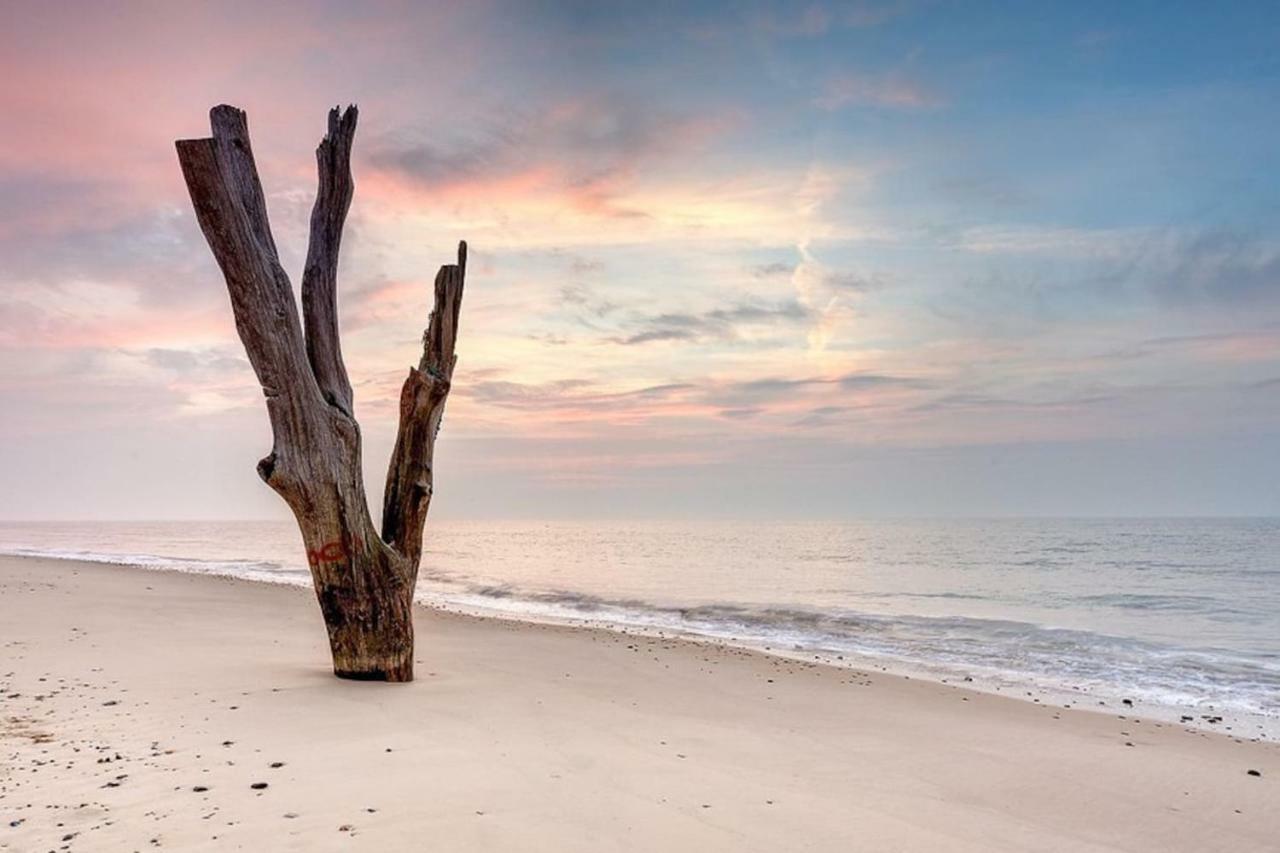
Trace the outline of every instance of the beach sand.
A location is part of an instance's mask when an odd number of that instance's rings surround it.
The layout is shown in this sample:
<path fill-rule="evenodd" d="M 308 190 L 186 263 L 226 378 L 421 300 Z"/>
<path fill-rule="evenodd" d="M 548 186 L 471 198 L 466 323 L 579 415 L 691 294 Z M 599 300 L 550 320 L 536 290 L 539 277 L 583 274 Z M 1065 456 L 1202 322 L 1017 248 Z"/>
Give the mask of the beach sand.
<path fill-rule="evenodd" d="M 322 622 L 310 591 L 227 579 L 50 560 L 0 558 L 0 849 L 20 851 L 197 849 L 282 850 L 760 851 L 841 850 L 1275 850 L 1280 844 L 1280 747 L 1142 719 L 1142 708 L 1122 714 L 1060 709 L 897 676 L 810 665 L 726 647 L 577 628 L 527 624 L 419 609 L 417 682 L 405 685 L 344 682 L 331 677 Z"/>

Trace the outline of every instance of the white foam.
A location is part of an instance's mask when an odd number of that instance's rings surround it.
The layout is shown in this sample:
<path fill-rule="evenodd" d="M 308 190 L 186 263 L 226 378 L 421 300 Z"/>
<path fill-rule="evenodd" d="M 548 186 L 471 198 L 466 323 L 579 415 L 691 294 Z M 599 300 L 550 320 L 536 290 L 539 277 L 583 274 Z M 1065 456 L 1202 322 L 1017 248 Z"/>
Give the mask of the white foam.
<path fill-rule="evenodd" d="M 1176 722 L 1191 715 L 1194 724 L 1217 730 L 1230 726 L 1234 734 L 1280 739 L 1280 661 L 1259 660 L 1212 649 L 1181 649 L 1089 632 L 1005 620 L 874 614 L 843 610 L 713 604 L 689 607 L 662 606 L 642 601 L 612 601 L 567 591 L 527 591 L 508 586 L 477 586 L 439 574 L 424 573 L 416 597 L 423 603 L 516 620 L 589 625 L 617 630 L 697 638 L 837 665 L 886 670 L 1014 696 L 1085 708 L 1128 710 L 1121 701 L 1128 698 L 1144 715 Z M 310 586 L 310 573 L 301 567 L 260 560 L 216 560 L 28 546 L 0 547 L 4 555 L 80 561 L 237 578 L 293 586 Z"/>

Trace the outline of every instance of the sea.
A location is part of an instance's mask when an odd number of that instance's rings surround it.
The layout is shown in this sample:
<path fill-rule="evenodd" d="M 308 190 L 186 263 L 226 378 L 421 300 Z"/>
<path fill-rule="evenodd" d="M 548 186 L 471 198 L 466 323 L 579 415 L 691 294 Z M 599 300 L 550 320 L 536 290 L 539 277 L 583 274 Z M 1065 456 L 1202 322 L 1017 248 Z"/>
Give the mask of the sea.
<path fill-rule="evenodd" d="M 1280 518 L 1135 518 L 1131 519 L 918 519 L 799 523 L 696 521 L 607 522 L 430 520 L 417 597 L 429 605 L 505 618 L 580 624 L 751 647 L 779 655 L 940 681 L 1032 701 L 1150 718 L 1226 732 L 1241 738 L 1280 739 Z M 0 523 L 0 554 L 49 557 L 305 586 L 311 584 L 300 536 L 292 522 L 180 522 Z"/>

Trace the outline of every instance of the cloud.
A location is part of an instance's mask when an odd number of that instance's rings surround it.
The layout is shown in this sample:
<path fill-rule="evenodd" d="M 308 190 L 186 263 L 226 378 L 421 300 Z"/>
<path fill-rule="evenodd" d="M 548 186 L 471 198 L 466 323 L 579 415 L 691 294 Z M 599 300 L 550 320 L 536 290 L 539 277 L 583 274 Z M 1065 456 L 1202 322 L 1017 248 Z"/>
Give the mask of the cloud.
<path fill-rule="evenodd" d="M 479 403 L 505 408 L 532 411 L 597 412 L 630 410 L 645 403 L 670 399 L 694 387 L 690 384 L 680 383 L 647 386 L 625 391 L 600 391 L 593 379 L 571 378 L 535 384 L 496 380 L 476 382 L 458 388 L 456 392 Z"/>
<path fill-rule="evenodd" d="M 595 321 L 602 320 L 620 309 L 618 303 L 601 297 L 591 288 L 579 283 L 562 286 L 558 294 L 561 305 L 569 307 L 575 311 L 579 321 L 593 328 L 597 327 Z"/>
<path fill-rule="evenodd" d="M 1243 304 L 1265 302 L 1280 305 L 1280 246 L 1273 240 L 1225 230 L 1213 230 L 1196 234 L 1175 247 L 1167 261 L 1165 270 L 1157 270 L 1159 291 L 1164 297 L 1178 301 L 1239 303 Z"/>
<path fill-rule="evenodd" d="M 778 13 L 769 13 L 756 16 L 755 27 L 766 34 L 785 37 L 807 36 L 808 37 L 822 35 L 828 32 L 833 22 L 833 15 L 830 9 L 819 3 L 811 3 L 804 6 L 789 7 Z"/>
<path fill-rule="evenodd" d="M 71 178 L 50 179 L 34 175 L 0 175 L 0 283 L 28 288 L 59 287 L 70 281 L 92 281 L 131 290 L 144 302 L 159 304 L 180 300 L 188 303 L 194 295 L 190 286 L 189 272 L 207 259 L 207 249 L 191 215 L 162 199 L 148 198 L 115 183 Z"/>
<path fill-rule="evenodd" d="M 358 280 L 350 284 L 339 283 L 340 312 L 342 327 L 346 332 L 403 320 L 406 315 L 418 317 L 417 325 L 424 327 L 428 319 L 433 290 L 432 282 L 420 279 L 380 277 Z"/>
<path fill-rule="evenodd" d="M 168 347 L 138 348 L 90 344 L 57 348 L 10 347 L 0 343 L 0 363 L 6 366 L 0 374 L 0 407 L 11 406 L 23 411 L 23 418 L 14 419 L 13 428 L 17 432 L 72 431 L 81 430 L 87 421 L 95 429 L 171 421 L 190 415 L 261 405 L 261 393 L 248 361 L 230 347 L 183 349 Z"/>
<path fill-rule="evenodd" d="M 718 413 L 720 417 L 726 418 L 732 420 L 744 420 L 752 418 L 766 410 L 761 407 L 743 407 L 732 409 L 723 409 Z"/>
<path fill-rule="evenodd" d="M 945 197 L 967 207 L 983 205 L 1004 209 L 1025 207 L 1035 200 L 1033 194 L 1019 181 L 1011 175 L 985 174 L 963 174 L 943 177 L 934 182 L 934 189 Z M 965 163 L 966 168 L 971 168 L 973 163 Z"/>
<path fill-rule="evenodd" d="M 821 3 L 815 2 L 805 5 L 784 3 L 779 8 L 756 14 L 752 18 L 753 29 L 766 35 L 787 38 L 809 38 L 823 36 L 835 30 L 847 28 L 867 28 L 879 26 L 906 13 L 910 9 L 907 2 L 837 2 Z"/>
<path fill-rule="evenodd" d="M 684 36 L 697 42 L 707 43 L 731 41 L 740 44 L 746 39 L 813 39 L 838 35 L 842 30 L 871 28 L 882 25 L 909 12 L 914 4 L 900 0 L 889 2 L 874 2 L 870 0 L 841 0 L 808 3 L 780 2 L 774 1 L 741 17 L 718 12 L 696 20 L 682 22 L 678 29 Z"/>
<path fill-rule="evenodd" d="M 633 423 L 655 418 L 678 418 L 688 423 L 700 422 L 709 425 L 725 419 L 736 421 L 758 420 L 779 413 L 787 417 L 778 427 L 785 428 L 797 404 L 812 412 L 831 414 L 871 400 L 881 393 L 910 393 L 930 389 L 933 383 L 922 378 L 859 372 L 853 372 L 827 377 L 768 377 L 746 381 L 704 377 L 695 380 L 617 389 L 603 388 L 599 380 L 576 378 L 533 383 L 496 379 L 460 384 L 454 392 L 479 406 L 522 411 L 553 422 L 583 421 L 603 430 L 616 423 Z M 823 406 L 813 407 L 814 399 L 827 401 Z M 486 416 L 479 410 L 474 416 L 482 422 Z"/>
<path fill-rule="evenodd" d="M 913 407 L 913 411 L 930 413 L 952 410 L 1066 410 L 1115 402 L 1122 399 L 1121 395 L 1092 393 L 1065 396 L 1044 400 L 1030 400 L 964 392 L 954 392 L 945 394 Z"/>
<path fill-rule="evenodd" d="M 1127 286 L 1130 298 L 1136 293 L 1177 304 L 1270 304 L 1280 298 L 1280 243 L 1273 237 L 1224 228 L 1164 227 L 1089 228 L 991 225 L 968 228 L 944 245 L 979 255 L 1060 259 L 1080 265 L 1070 271 L 1078 288 L 1083 282 L 1093 282 L 1099 299 L 1115 299 L 1120 286 Z"/>
<path fill-rule="evenodd" d="M 237 352 L 224 348 L 205 349 L 201 350 L 161 348 L 150 348 L 138 354 L 143 361 L 150 366 L 180 374 L 192 374 L 198 372 L 211 375 L 228 374 L 247 376 L 252 369 L 248 360 Z"/>
<path fill-rule="evenodd" d="M 764 405 L 788 399 L 804 399 L 816 392 L 842 392 L 863 393 L 879 390 L 922 390 L 932 387 L 932 381 L 919 377 L 859 372 L 852 372 L 829 377 L 771 377 L 743 381 L 718 383 L 707 388 L 707 400 L 715 405 L 727 408 L 740 408 Z"/>
<path fill-rule="evenodd" d="M 695 328 L 681 326 L 696 320 L 686 315 L 665 315 L 656 319 L 657 327 L 637 333 L 628 337 L 614 340 L 615 342 L 626 345 L 633 345 L 663 341 L 690 340 L 696 339 L 699 335 Z"/>
<path fill-rule="evenodd" d="M 1131 361 L 1141 359 L 1158 359 L 1166 363 L 1179 359 L 1188 359 L 1198 363 L 1229 362 L 1247 363 L 1280 360 L 1280 323 L 1270 323 L 1251 329 L 1243 329 L 1236 331 L 1164 336 L 1139 340 L 1101 353 L 1097 358 L 1103 361 Z"/>
<path fill-rule="evenodd" d="M 604 263 L 600 260 L 586 257 L 571 253 L 566 253 L 568 269 L 573 274 L 581 276 L 593 275 L 602 272 L 605 268 Z"/>
<path fill-rule="evenodd" d="M 1024 225 L 984 225 L 964 229 L 948 243 L 955 248 L 978 254 L 1036 254 L 1117 259 L 1134 256 L 1165 236 L 1164 231 L 1147 228 L 1084 228 Z"/>
<path fill-rule="evenodd" d="M 699 314 L 683 313 L 666 313 L 643 318 L 638 322 L 639 330 L 623 336 L 613 337 L 612 342 L 624 345 L 635 345 L 661 341 L 716 339 L 731 340 L 739 336 L 745 326 L 770 327 L 807 321 L 810 316 L 810 310 L 796 300 L 786 300 L 772 304 L 743 303 L 727 308 L 714 309 Z"/>
<path fill-rule="evenodd" d="M 943 103 L 941 97 L 920 83 L 895 74 L 880 76 L 846 74 L 831 79 L 826 83 L 821 94 L 814 98 L 813 105 L 832 112 L 849 106 L 870 106 L 895 109 L 920 110 L 938 107 Z"/>
<path fill-rule="evenodd" d="M 406 130 L 384 134 L 368 142 L 362 157 L 367 168 L 396 180 L 407 181 L 420 191 L 461 198 L 500 197 L 514 192 L 551 194 L 581 212 L 596 217 L 625 219 L 646 216 L 645 211 L 631 208 L 618 198 L 648 167 L 681 160 L 736 124 L 736 117 L 725 112 L 677 113 L 658 108 L 651 102 L 613 94 L 562 99 L 543 108 L 504 116 L 478 131 L 440 143 L 438 128 L 429 134 Z"/>
<path fill-rule="evenodd" d="M 824 280 L 826 286 L 834 290 L 861 294 L 881 289 L 886 286 L 885 280 L 878 276 L 863 274 L 851 271 L 831 271 L 826 273 Z"/>
<path fill-rule="evenodd" d="M 602 316 L 613 313 L 618 307 L 616 303 L 606 300 L 597 296 L 594 290 L 584 284 L 567 284 L 559 290 L 559 300 L 565 305 L 571 305 L 583 309 L 596 316 Z"/>
<path fill-rule="evenodd" d="M 790 276 L 795 269 L 795 265 L 791 263 L 774 262 L 765 264 L 758 265 L 751 268 L 752 275 L 758 278 L 766 278 L 778 276 Z"/>
<path fill-rule="evenodd" d="M 849 27 L 870 27 L 880 25 L 906 14 L 911 10 L 913 3 L 902 0 L 892 0 L 892 2 L 858 2 L 839 4 L 838 18 Z"/>
<path fill-rule="evenodd" d="M 813 408 L 803 417 L 796 421 L 794 425 L 801 428 L 822 427 L 829 425 L 835 416 L 851 410 L 850 406 L 828 405 Z"/>

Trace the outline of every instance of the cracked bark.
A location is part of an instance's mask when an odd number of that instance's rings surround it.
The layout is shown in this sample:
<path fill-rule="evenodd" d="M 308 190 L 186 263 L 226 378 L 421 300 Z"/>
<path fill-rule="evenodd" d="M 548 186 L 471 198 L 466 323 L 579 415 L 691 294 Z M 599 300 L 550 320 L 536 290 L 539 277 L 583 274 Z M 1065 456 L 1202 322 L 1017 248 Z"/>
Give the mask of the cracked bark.
<path fill-rule="evenodd" d="M 316 151 L 319 182 L 302 282 L 301 318 L 288 277 L 280 264 L 252 151 L 245 112 L 223 104 L 210 110 L 211 137 L 176 142 L 178 157 L 198 221 L 224 277 L 238 333 L 264 393 L 273 435 L 273 451 L 258 463 L 258 475 L 288 503 L 299 525 L 329 638 L 335 675 L 347 678 L 409 682 L 413 676 L 412 598 L 422 547 L 423 529 L 432 494 L 434 446 L 456 362 L 454 351 L 465 272 L 466 246 L 460 243 L 457 263 L 443 266 L 435 279 L 434 303 L 418 368 L 411 368 L 402 390 L 398 436 L 388 471 L 381 534 L 373 527 L 362 478 L 360 429 L 355 417 L 352 391 L 341 352 L 337 312 L 337 269 L 342 229 L 355 190 L 349 163 L 358 114 L 355 106 L 330 111 L 327 133 Z"/>

